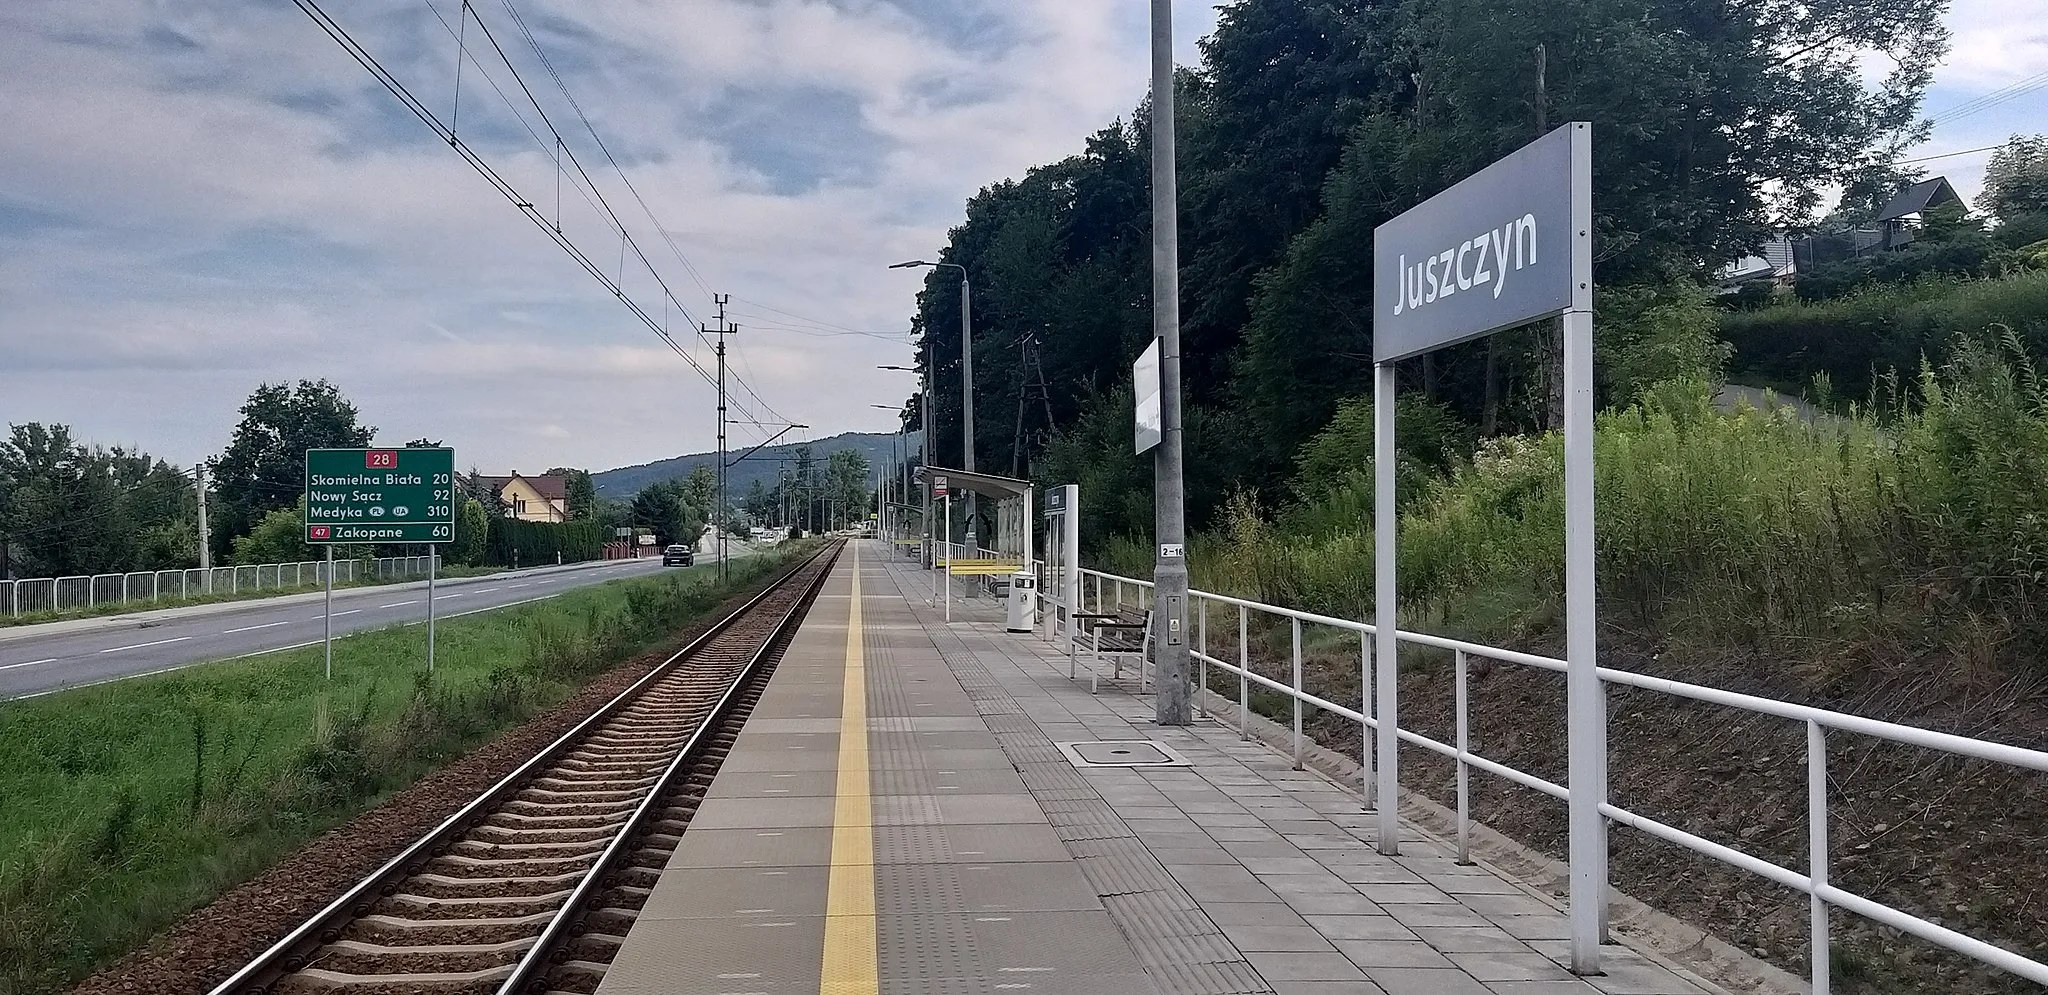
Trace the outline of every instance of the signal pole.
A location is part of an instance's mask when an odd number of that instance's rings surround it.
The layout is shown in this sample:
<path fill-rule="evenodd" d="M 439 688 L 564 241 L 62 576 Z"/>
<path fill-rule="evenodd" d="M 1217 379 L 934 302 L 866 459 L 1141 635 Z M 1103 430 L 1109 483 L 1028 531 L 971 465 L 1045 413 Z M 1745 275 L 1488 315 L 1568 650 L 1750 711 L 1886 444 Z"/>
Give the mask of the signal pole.
<path fill-rule="evenodd" d="M 1152 197 L 1154 330 L 1160 345 L 1161 442 L 1155 453 L 1155 501 L 1156 533 L 1154 639 L 1160 681 L 1155 699 L 1155 723 L 1162 725 L 1186 725 L 1192 722 L 1185 618 L 1189 581 L 1185 549 L 1177 251 L 1177 212 L 1171 0 L 1151 0 L 1152 110 Z"/>
<path fill-rule="evenodd" d="M 726 529 L 727 474 L 726 457 L 727 398 L 726 383 L 726 335 L 737 331 L 738 326 L 730 324 L 726 319 L 725 306 L 730 300 L 730 295 L 714 295 L 714 302 L 718 308 L 716 328 L 700 328 L 707 333 L 714 333 L 718 336 L 715 349 L 717 364 L 717 499 L 713 520 L 722 580 L 729 580 L 728 548 Z"/>

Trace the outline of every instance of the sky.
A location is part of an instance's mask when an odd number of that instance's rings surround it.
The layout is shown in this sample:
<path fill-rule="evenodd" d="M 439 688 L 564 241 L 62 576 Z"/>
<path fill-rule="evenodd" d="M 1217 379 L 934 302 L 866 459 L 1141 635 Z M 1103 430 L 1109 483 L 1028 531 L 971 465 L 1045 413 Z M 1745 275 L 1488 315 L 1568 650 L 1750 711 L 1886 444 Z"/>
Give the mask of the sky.
<path fill-rule="evenodd" d="M 1148 82 L 1146 5 L 1138 0 L 615 0 L 473 0 L 474 20 L 460 17 L 460 0 L 322 0 L 336 24 L 493 172 L 488 181 L 300 9 L 284 0 L 9 0 L 0 6 L 0 394 L 0 422 L 66 422 L 85 440 L 136 447 L 185 466 L 219 453 L 258 383 L 326 377 L 339 385 L 385 444 L 425 437 L 456 446 L 460 463 L 490 472 L 627 465 L 713 448 L 715 390 L 650 324 L 708 372 L 716 363 L 698 326 L 715 322 L 714 294 L 728 295 L 735 445 L 752 444 L 792 422 L 811 426 L 784 438 L 895 429 L 892 405 L 916 388 L 911 375 L 874 369 L 913 361 L 906 328 L 926 272 L 885 267 L 938 252 L 975 189 L 1078 151 L 1086 135 L 1137 106 Z M 2048 27 L 2035 0 L 1956 0 L 1948 20 L 1956 39 L 1924 106 L 1932 115 L 2048 71 Z M 1915 156 L 1978 148 L 2048 121 L 2048 86 L 1941 125 Z M 1217 16 L 1210 0 L 1176 0 L 1176 61 L 1189 65 Z M 1926 162 L 1974 198 L 1987 153 Z"/>

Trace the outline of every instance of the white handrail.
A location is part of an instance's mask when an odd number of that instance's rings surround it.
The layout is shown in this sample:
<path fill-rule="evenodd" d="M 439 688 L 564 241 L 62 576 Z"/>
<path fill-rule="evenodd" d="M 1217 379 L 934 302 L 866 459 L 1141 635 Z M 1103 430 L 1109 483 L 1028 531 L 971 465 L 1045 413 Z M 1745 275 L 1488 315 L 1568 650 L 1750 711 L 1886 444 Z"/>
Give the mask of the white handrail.
<path fill-rule="evenodd" d="M 1691 683 L 1602 667 L 1596 669 L 1599 681 L 1798 722 L 1807 727 L 1809 868 L 1801 873 L 1599 799 L 1598 808 L 1606 818 L 1809 895 L 1811 905 L 1810 938 L 1814 995 L 1828 995 L 1830 972 L 1827 907 L 1842 908 L 2018 976 L 2048 985 L 2048 965 L 1829 884 L 1826 732 L 1836 730 L 2047 773 L 2048 752 L 1972 738 Z M 1209 666 L 1238 677 L 1241 733 L 1249 714 L 1249 691 L 1255 685 L 1288 696 L 1293 703 L 1293 738 L 1297 764 L 1303 747 L 1302 709 L 1310 706 L 1377 730 L 1383 717 L 1372 714 L 1369 680 L 1362 688 L 1361 708 L 1352 708 L 1311 693 L 1302 685 L 1301 625 L 1317 625 L 1369 635 L 1377 631 L 1372 624 L 1191 589 L 1190 604 L 1200 617 L 1200 643 L 1191 656 L 1200 667 L 1202 687 L 1207 688 Z M 1447 744 L 1395 725 L 1397 739 L 1452 759 L 1458 770 L 1457 810 L 1460 860 L 1468 863 L 1469 801 L 1465 786 L 1468 770 L 1478 770 L 1558 799 L 1569 799 L 1569 787 L 1470 752 L 1465 743 L 1469 720 L 1467 659 L 1474 656 L 1563 674 L 1568 668 L 1565 660 L 1435 635 L 1397 630 L 1396 641 L 1454 653 L 1456 744 Z M 1254 672 L 1249 654 L 1248 619 L 1253 611 L 1287 623 L 1292 647 L 1292 683 Z M 1147 581 L 1083 568 L 1076 602 L 1097 612 L 1123 607 L 1127 585 L 1140 605 L 1153 585 Z M 1238 662 L 1227 661 L 1207 652 L 1207 604 L 1238 608 Z M 1371 736 L 1365 736 L 1364 761 L 1369 772 L 1373 761 Z"/>

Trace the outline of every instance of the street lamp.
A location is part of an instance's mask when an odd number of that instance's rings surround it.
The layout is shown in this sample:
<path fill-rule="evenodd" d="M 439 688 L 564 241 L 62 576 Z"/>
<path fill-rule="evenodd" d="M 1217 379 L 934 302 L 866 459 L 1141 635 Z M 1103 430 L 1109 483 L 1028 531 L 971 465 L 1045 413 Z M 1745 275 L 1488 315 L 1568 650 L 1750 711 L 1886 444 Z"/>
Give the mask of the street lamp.
<path fill-rule="evenodd" d="M 907 449 L 904 437 L 902 413 L 906 410 L 901 406 L 882 404 L 870 404 L 870 407 L 893 411 L 898 414 L 898 430 L 892 455 L 894 464 L 894 476 L 898 478 L 896 490 L 900 499 L 901 480 L 906 461 L 905 456 Z M 890 522 L 888 514 L 888 495 L 892 490 L 888 478 L 882 478 L 882 493 L 879 499 L 880 505 L 877 509 L 879 519 L 886 525 Z M 890 538 L 894 539 L 894 529 L 889 529 Z"/>
<path fill-rule="evenodd" d="M 920 450 L 921 462 L 929 466 L 928 457 L 931 433 L 930 375 L 921 378 L 920 408 L 922 421 Z M 929 485 L 924 490 L 923 502 L 922 529 L 925 541 L 922 552 L 923 566 L 929 568 L 933 562 L 931 558 L 932 544 L 935 534 L 933 528 Z M 878 369 L 920 373 L 916 368 L 897 365 L 880 365 Z M 927 371 L 930 367 L 929 350 L 929 339 L 927 336 Z"/>
<path fill-rule="evenodd" d="M 964 462 L 962 469 L 969 473 L 975 473 L 975 459 L 973 405 L 973 379 L 971 333 L 971 306 L 969 281 L 966 267 L 956 263 L 931 262 L 919 259 L 889 265 L 889 268 L 937 267 L 958 269 L 961 275 L 962 377 L 963 410 L 962 415 Z M 970 551 L 977 548 L 975 526 L 977 510 L 976 494 L 971 489 L 968 493 L 966 541 Z"/>

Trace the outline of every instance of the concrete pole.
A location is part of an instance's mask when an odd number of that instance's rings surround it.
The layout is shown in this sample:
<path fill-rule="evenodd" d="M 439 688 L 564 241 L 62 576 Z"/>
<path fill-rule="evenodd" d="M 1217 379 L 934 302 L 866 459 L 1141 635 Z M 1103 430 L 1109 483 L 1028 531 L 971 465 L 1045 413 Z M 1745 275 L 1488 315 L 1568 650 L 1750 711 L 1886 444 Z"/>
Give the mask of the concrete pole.
<path fill-rule="evenodd" d="M 1189 585 L 1185 546 L 1178 297 L 1177 218 L 1171 0 L 1151 0 L 1152 107 L 1152 194 L 1154 330 L 1160 346 L 1162 440 L 1155 453 L 1155 503 L 1157 554 L 1155 561 L 1155 659 L 1159 678 L 1154 719 L 1160 725 L 1186 725 L 1192 722 L 1185 616 Z"/>
<path fill-rule="evenodd" d="M 199 567 L 202 571 L 202 588 L 207 593 L 211 593 L 211 575 L 212 557 L 210 545 L 210 532 L 207 501 L 207 488 L 204 464 L 195 467 L 195 484 L 197 496 L 198 530 L 198 551 Z"/>
<path fill-rule="evenodd" d="M 963 427 L 964 469 L 970 473 L 976 472 L 974 428 L 974 413 L 970 284 L 966 268 L 955 265 L 961 272 L 960 307 L 961 312 L 963 399 L 962 423 Z M 970 550 L 978 548 L 977 523 L 976 517 L 978 509 L 977 494 L 970 490 L 967 495 L 965 541 Z"/>

